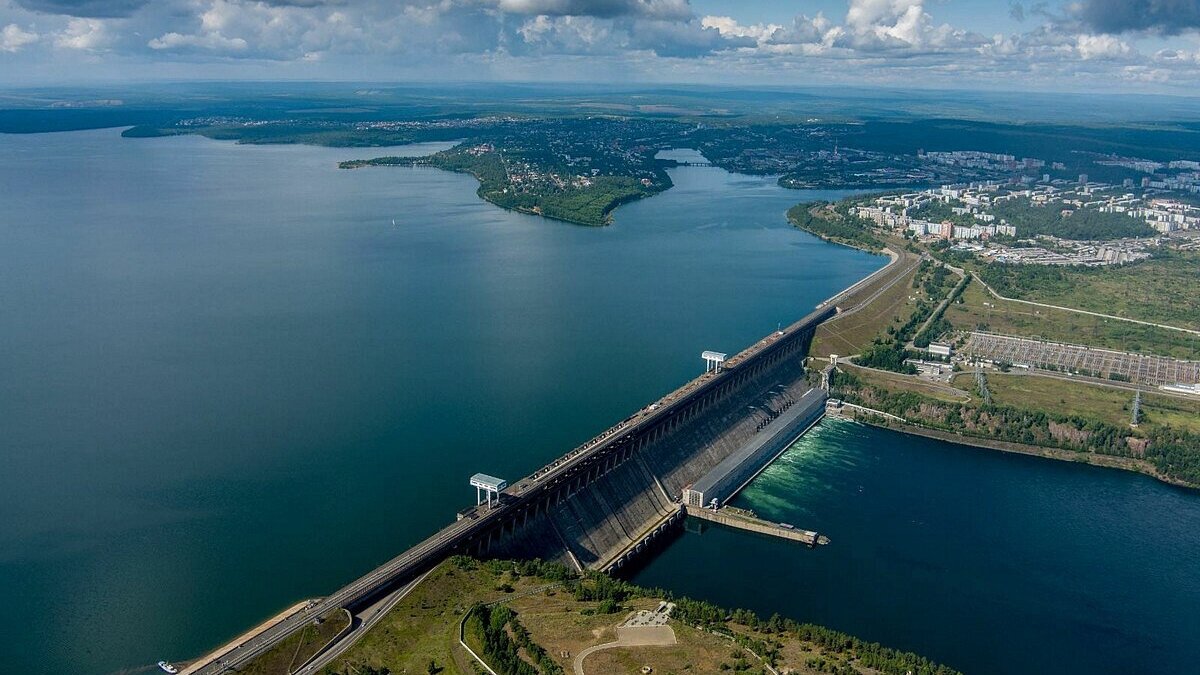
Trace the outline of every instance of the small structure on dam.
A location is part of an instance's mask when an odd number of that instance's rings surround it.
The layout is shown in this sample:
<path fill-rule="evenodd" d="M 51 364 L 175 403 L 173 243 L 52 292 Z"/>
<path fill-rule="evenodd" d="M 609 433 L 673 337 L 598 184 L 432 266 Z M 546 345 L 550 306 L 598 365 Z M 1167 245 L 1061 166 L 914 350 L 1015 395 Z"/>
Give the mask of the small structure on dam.
<path fill-rule="evenodd" d="M 484 499 L 485 495 L 488 508 L 492 508 L 494 496 L 496 505 L 500 503 L 500 492 L 507 487 L 507 481 L 482 473 L 475 473 L 470 480 L 470 485 L 476 488 L 476 506 L 484 504 Z"/>
<path fill-rule="evenodd" d="M 821 389 L 810 389 L 797 400 L 785 402 L 783 411 L 769 411 L 764 425 L 735 451 L 726 457 L 701 478 L 683 491 L 683 503 L 692 510 L 722 505 L 768 465 L 810 427 L 824 415 L 827 393 Z"/>

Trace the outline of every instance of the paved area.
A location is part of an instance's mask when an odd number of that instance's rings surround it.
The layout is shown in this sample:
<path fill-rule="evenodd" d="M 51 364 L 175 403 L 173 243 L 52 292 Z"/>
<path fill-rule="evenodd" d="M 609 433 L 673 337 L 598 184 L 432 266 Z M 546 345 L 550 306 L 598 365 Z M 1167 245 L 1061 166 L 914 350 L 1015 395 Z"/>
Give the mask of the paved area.
<path fill-rule="evenodd" d="M 1096 377 L 1107 378 L 1114 375 L 1134 384 L 1157 386 L 1200 382 L 1200 362 L 1186 361 L 1164 357 L 1136 354 L 1096 348 L 978 332 L 972 332 L 960 354 L 996 361 L 1006 361 L 1016 366 L 1036 367 L 1066 373 L 1079 373 Z"/>
<path fill-rule="evenodd" d="M 667 623 L 671 612 L 675 607 L 674 603 L 663 602 L 655 611 L 641 610 L 632 615 L 616 628 L 617 636 L 616 641 L 593 646 L 585 649 L 578 654 L 573 663 L 574 675 L 585 675 L 583 664 L 586 658 L 593 653 L 602 650 L 625 647 L 660 646 L 670 646 L 678 643 L 673 630 Z"/>

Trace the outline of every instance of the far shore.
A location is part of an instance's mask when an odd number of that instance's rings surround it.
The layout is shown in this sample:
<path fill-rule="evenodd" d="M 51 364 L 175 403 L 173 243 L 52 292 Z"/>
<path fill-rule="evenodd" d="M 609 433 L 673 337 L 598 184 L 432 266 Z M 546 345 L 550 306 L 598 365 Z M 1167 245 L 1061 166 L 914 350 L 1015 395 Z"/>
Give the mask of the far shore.
<path fill-rule="evenodd" d="M 967 446 L 1070 462 L 1081 463 L 1104 468 L 1118 469 L 1142 474 L 1173 486 L 1200 491 L 1200 486 L 1183 480 L 1165 476 L 1146 460 L 1128 457 L 1123 457 L 1010 442 L 971 436 L 964 434 L 928 428 L 911 422 L 900 423 L 885 419 L 879 419 L 868 413 L 860 417 L 850 416 L 842 418 L 898 432 Z"/>

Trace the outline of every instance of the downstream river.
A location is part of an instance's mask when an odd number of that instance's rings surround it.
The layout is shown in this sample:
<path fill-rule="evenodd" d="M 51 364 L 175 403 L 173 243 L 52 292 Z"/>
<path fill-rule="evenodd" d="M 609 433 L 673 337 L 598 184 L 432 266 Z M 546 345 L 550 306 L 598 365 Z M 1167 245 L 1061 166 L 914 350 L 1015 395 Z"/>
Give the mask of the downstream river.
<path fill-rule="evenodd" d="M 199 138 L 123 139 L 109 131 L 0 137 L 0 527 L 0 672 L 105 674 L 198 654 L 304 597 L 327 593 L 440 528 L 475 497 L 466 480 L 474 471 L 519 478 L 702 371 L 701 350 L 737 351 L 884 264 L 884 259 L 830 245 L 787 227 L 784 210 L 807 195 L 781 190 L 769 179 L 736 177 L 714 168 L 675 170 L 676 189 L 619 209 L 614 227 L 591 229 L 505 212 L 478 199 L 473 178 L 426 169 L 336 170 L 337 160 L 368 156 L 375 150 L 243 146 Z"/>
<path fill-rule="evenodd" d="M 0 429 L 0 593 L 8 602 L 0 622 L 0 672 L 118 673 L 198 654 L 299 599 L 328 592 L 431 533 L 475 497 L 466 477 L 477 470 L 516 479 L 701 371 L 700 350 L 736 351 L 884 264 L 882 259 L 819 241 L 787 226 L 782 213 L 797 200 L 831 195 L 783 191 L 771 181 L 697 167 L 673 170 L 674 190 L 618 209 L 615 226 L 595 230 L 509 213 L 479 201 L 470 177 L 423 169 L 335 170 L 337 160 L 370 156 L 371 150 L 240 146 L 193 137 L 127 140 L 112 130 L 0 138 Z M 842 423 L 823 423 L 738 498 L 764 516 L 827 532 L 834 544 L 817 551 L 721 529 L 679 536 L 636 579 L 719 601 L 825 624 L 943 660 L 969 673 L 1181 671 L 1199 661 L 1200 497 L 1133 475 L 968 449 Z"/>
<path fill-rule="evenodd" d="M 969 673 L 1194 673 L 1200 656 L 1200 494 L 1167 486 L 1142 475 L 949 444 L 838 420 L 825 420 L 759 476 L 733 503 L 769 519 L 819 531 L 831 537 L 832 544 L 813 551 L 779 540 L 716 528 L 681 535 L 635 574 L 635 582 L 664 587 L 725 605 L 751 608 L 766 616 L 776 612 L 921 653 Z"/>

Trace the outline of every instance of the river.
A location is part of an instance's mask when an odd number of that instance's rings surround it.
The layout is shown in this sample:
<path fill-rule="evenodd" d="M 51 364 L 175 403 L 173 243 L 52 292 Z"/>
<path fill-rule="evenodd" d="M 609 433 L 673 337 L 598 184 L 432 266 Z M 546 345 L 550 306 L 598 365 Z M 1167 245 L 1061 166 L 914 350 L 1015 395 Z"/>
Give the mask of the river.
<path fill-rule="evenodd" d="M 919 653 L 972 674 L 1193 672 L 1200 659 L 1200 581 L 1200 495 L 1136 474 L 946 443 L 840 420 L 825 420 L 770 466 L 732 502 L 767 519 L 821 531 L 833 543 L 813 551 L 785 541 L 718 528 L 680 535 L 633 576 L 636 582 L 710 600 L 727 607 L 748 607 L 767 617 L 774 612 Z"/>
<path fill-rule="evenodd" d="M 585 228 L 507 212 L 478 200 L 474 179 L 424 168 L 335 169 L 338 160 L 371 156 L 372 151 L 289 146 L 244 146 L 200 138 L 122 139 L 116 129 L 26 136 L 0 135 L 0 430 L 0 598 L 0 672 L 104 674 L 141 669 L 157 660 L 194 657 L 301 598 L 325 594 L 440 528 L 475 497 L 466 479 L 477 470 L 517 479 L 702 371 L 701 350 L 737 351 L 881 266 L 884 259 L 825 243 L 787 226 L 783 211 L 798 200 L 838 194 L 785 192 L 769 180 L 698 167 L 674 169 L 675 189 L 620 208 L 611 228 Z"/>

